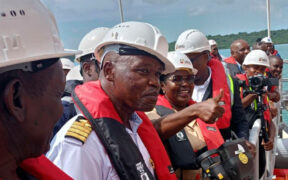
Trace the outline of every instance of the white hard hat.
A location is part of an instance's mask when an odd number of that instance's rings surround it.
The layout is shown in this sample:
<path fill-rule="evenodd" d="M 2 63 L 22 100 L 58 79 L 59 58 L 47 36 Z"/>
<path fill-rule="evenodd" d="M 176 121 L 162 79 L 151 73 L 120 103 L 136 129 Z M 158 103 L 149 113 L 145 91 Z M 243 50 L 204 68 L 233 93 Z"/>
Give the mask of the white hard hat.
<path fill-rule="evenodd" d="M 190 53 L 199 53 L 205 51 L 211 51 L 211 49 L 208 40 L 204 34 L 198 30 L 194 29 L 189 29 L 180 34 L 176 42 L 175 46 L 175 50 L 178 50 L 185 54 Z"/>
<path fill-rule="evenodd" d="M 73 67 L 68 73 L 66 76 L 66 81 L 72 80 L 76 80 L 83 81 L 83 78 L 80 73 L 80 65 L 76 65 L 78 66 Z"/>
<path fill-rule="evenodd" d="M 217 45 L 216 41 L 212 39 L 208 41 L 210 46 Z"/>
<path fill-rule="evenodd" d="M 261 42 L 266 43 L 273 43 L 271 38 L 269 37 L 264 37 L 261 41 Z"/>
<path fill-rule="evenodd" d="M 0 0 L 0 13 L 1 11 L 0 20 L 0 70 L 2 67 L 2 72 L 15 69 L 20 69 L 28 71 L 27 68 L 21 66 L 20 64 L 34 61 L 75 55 L 78 51 L 68 51 L 64 50 L 62 43 L 59 37 L 59 34 L 55 19 L 52 13 L 38 0 Z"/>
<path fill-rule="evenodd" d="M 62 65 L 62 69 L 67 69 L 71 70 L 74 66 L 74 64 L 70 59 L 66 58 L 60 58 Z"/>
<path fill-rule="evenodd" d="M 168 52 L 168 43 L 165 37 L 160 33 L 159 29 L 150 24 L 141 22 L 136 22 L 130 21 L 132 22 L 124 22 L 117 25 L 110 29 L 106 34 L 102 41 L 97 47 L 95 51 L 95 55 L 96 59 L 101 59 L 103 55 L 103 48 L 108 45 L 119 44 L 127 45 L 144 51 L 156 57 L 164 63 L 165 67 L 164 74 L 167 74 L 175 71 L 174 67 L 166 57 Z"/>
<path fill-rule="evenodd" d="M 261 50 L 253 50 L 251 51 L 249 52 L 251 53 L 248 53 L 244 60 L 243 65 L 260 65 L 268 67 L 270 67 L 269 60 L 269 59 L 265 52 Z"/>
<path fill-rule="evenodd" d="M 110 28 L 104 27 L 100 27 L 94 29 L 85 35 L 80 42 L 78 49 L 82 51 L 82 53 L 78 55 L 76 55 L 76 61 L 80 62 L 80 58 L 86 55 L 94 53 L 96 47 L 102 40 L 105 35 L 109 29 Z M 101 60 L 99 59 L 98 59 L 99 61 Z"/>
<path fill-rule="evenodd" d="M 169 60 L 174 66 L 176 70 L 188 70 L 193 73 L 192 74 L 196 75 L 198 71 L 197 69 L 193 68 L 193 66 L 189 58 L 184 54 L 178 51 L 170 51 L 172 52 L 168 52 L 168 56 L 167 57 Z"/>

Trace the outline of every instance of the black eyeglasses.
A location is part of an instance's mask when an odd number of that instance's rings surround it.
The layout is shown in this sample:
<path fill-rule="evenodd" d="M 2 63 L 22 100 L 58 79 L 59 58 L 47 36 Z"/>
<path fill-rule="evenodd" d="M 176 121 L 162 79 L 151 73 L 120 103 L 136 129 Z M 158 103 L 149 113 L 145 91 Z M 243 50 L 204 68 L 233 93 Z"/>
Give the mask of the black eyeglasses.
<path fill-rule="evenodd" d="M 189 57 L 190 61 L 192 62 L 197 60 L 203 55 L 207 53 L 200 53 L 200 54 L 192 58 Z"/>
<path fill-rule="evenodd" d="M 175 83 L 175 84 L 180 85 L 182 83 L 184 82 L 182 81 L 188 82 L 186 83 L 190 84 L 194 83 L 195 79 L 195 76 L 193 75 L 182 76 L 180 75 L 173 75 L 168 78 L 168 79 Z"/>

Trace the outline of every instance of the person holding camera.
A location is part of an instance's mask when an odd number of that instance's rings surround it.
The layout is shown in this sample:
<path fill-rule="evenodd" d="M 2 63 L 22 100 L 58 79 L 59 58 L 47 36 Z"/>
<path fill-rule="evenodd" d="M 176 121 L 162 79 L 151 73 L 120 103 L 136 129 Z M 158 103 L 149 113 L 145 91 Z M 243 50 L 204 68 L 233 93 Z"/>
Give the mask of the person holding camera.
<path fill-rule="evenodd" d="M 244 82 L 243 83 L 240 88 L 240 94 L 247 119 L 248 119 L 250 127 L 251 128 L 256 119 L 261 118 L 259 115 L 259 111 L 262 110 L 260 114 L 265 120 L 265 124 L 267 124 L 265 132 L 262 132 L 262 135 L 259 140 L 260 144 L 259 148 L 259 173 L 260 177 L 264 173 L 266 161 L 265 160 L 265 150 L 268 151 L 273 149 L 275 133 L 275 126 L 272 121 L 269 105 L 269 100 L 266 89 L 269 79 L 264 76 L 265 70 L 268 66 L 269 69 L 269 59 L 265 52 L 261 50 L 252 50 L 245 58 L 243 64 L 244 74 L 239 74 L 235 76 L 240 80 Z M 266 134 L 268 137 L 266 140 L 264 137 Z M 262 103 L 259 104 L 259 98 Z"/>

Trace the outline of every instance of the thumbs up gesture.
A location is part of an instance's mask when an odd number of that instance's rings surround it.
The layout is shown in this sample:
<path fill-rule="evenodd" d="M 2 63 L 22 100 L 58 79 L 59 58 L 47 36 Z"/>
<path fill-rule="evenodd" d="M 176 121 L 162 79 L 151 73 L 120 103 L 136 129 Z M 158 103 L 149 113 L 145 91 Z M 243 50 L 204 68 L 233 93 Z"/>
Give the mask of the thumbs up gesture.
<path fill-rule="evenodd" d="M 219 117 L 223 117 L 222 116 L 225 111 L 223 107 L 222 108 L 223 102 L 221 101 L 224 94 L 223 88 L 222 90 L 221 88 L 219 95 L 213 98 L 211 98 L 205 101 L 197 103 L 198 107 L 197 108 L 197 116 L 202 120 L 207 123 L 214 123 Z"/>

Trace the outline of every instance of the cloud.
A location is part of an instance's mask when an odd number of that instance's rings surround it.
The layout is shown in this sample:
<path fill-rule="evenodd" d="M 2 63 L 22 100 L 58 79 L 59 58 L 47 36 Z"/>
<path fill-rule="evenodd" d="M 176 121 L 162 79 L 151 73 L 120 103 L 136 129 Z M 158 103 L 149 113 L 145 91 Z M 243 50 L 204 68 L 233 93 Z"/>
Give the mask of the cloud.
<path fill-rule="evenodd" d="M 145 3 L 154 4 L 163 4 L 163 5 L 167 4 L 171 4 L 176 2 L 180 0 L 141 0 Z"/>
<path fill-rule="evenodd" d="M 202 7 L 191 7 L 193 8 L 189 8 L 188 11 L 188 15 L 191 16 L 197 16 L 205 13 L 205 9 Z"/>
<path fill-rule="evenodd" d="M 216 4 L 220 4 L 223 5 L 228 4 L 232 4 L 236 1 L 232 0 L 216 0 L 213 2 L 216 2 Z"/>

